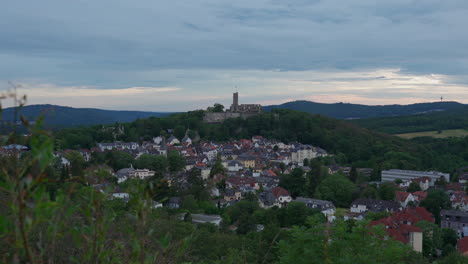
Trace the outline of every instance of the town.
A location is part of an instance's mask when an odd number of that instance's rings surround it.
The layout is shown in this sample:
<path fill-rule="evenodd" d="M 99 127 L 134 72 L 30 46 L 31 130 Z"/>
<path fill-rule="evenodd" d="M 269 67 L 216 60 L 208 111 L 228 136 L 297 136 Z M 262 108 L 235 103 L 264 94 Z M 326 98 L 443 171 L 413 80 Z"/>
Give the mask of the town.
<path fill-rule="evenodd" d="M 127 203 L 132 196 L 121 187 L 133 181 L 156 181 L 164 183 L 151 202 L 155 210 L 166 208 L 175 212 L 182 221 L 189 216 L 194 224 L 209 223 L 219 227 L 223 225 L 230 230 L 243 232 L 263 230 L 266 223 L 252 222 L 241 230 L 242 217 L 235 219 L 226 215 L 227 209 L 244 200 L 254 201 L 262 209 L 281 208 L 286 209 L 292 205 L 302 204 L 303 210 L 310 209 L 321 213 L 326 221 L 332 224 L 337 219 L 351 221 L 372 220 L 369 225 L 383 225 L 388 236 L 409 245 L 416 252 L 423 252 L 423 229 L 416 224 L 422 221 L 438 224 L 440 228 L 451 229 L 456 237 L 458 251 L 468 256 L 468 197 L 466 193 L 466 185 L 468 181 L 468 167 L 458 169 L 457 182 L 450 182 L 450 175 L 446 173 L 389 169 L 377 173 L 371 168 L 360 168 L 341 166 L 334 161 L 334 156 L 321 148 L 296 142 L 283 142 L 258 136 L 225 142 L 201 141 L 196 142 L 187 135 L 179 139 L 172 135 L 166 138 L 162 136 L 154 137 L 151 141 L 99 143 L 91 149 L 65 150 L 53 153 L 59 170 L 67 177 L 84 174 L 87 184 L 104 193 L 111 199 L 119 199 Z M 98 163 L 111 153 L 124 155 L 127 159 L 113 167 Z M 0 149 L 2 155 L 17 155 L 29 151 L 27 147 L 19 145 L 9 145 Z M 335 175 L 342 177 L 328 183 L 323 178 L 331 179 Z M 304 191 L 306 187 L 316 189 L 311 191 Z M 445 196 L 447 204 L 442 204 Z M 105 172 L 107 176 L 103 177 L 101 172 Z"/>

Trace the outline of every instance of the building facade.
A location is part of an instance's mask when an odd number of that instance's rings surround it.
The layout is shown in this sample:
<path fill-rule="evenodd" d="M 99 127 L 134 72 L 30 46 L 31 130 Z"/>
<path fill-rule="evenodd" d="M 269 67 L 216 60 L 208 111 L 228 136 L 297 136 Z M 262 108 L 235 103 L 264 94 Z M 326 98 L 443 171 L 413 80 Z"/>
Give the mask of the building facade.
<path fill-rule="evenodd" d="M 427 171 L 416 171 L 404 170 L 393 169 L 389 170 L 383 170 L 381 174 L 381 178 L 382 182 L 392 182 L 398 179 L 404 181 L 409 181 L 423 177 L 427 177 L 431 179 L 431 186 L 433 186 L 436 180 L 439 180 L 442 176 L 448 183 L 450 180 L 450 174 L 441 172 L 431 171 L 425 172 Z"/>

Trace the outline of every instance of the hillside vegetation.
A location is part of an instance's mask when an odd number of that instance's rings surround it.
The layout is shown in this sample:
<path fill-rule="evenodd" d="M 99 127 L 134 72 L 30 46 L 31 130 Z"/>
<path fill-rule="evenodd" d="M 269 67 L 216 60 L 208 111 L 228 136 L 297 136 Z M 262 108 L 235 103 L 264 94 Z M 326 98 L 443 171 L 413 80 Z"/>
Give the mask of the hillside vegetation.
<path fill-rule="evenodd" d="M 408 116 L 386 117 L 353 120 L 352 123 L 353 123 L 366 128 L 377 131 L 392 134 L 397 134 L 419 132 L 444 130 L 453 129 L 468 129 L 468 107 L 464 105 L 464 107 L 443 112 Z"/>
<path fill-rule="evenodd" d="M 410 115 L 435 112 L 445 111 L 459 109 L 465 107 L 465 105 L 455 102 L 444 102 L 422 103 L 406 105 L 375 105 L 377 106 L 343 103 L 339 103 L 327 104 L 301 100 L 299 101 L 288 102 L 280 105 L 264 106 L 264 111 L 270 111 L 273 109 L 288 109 L 301 111 L 313 114 L 318 114 L 340 119 L 354 119 L 375 117 L 394 116 Z"/>
<path fill-rule="evenodd" d="M 140 118 L 147 118 L 152 116 L 159 117 L 168 115 L 171 113 L 134 111 L 118 111 L 87 108 L 76 108 L 53 105 L 28 105 L 30 106 L 25 106 L 20 110 L 20 114 L 24 115 L 29 120 L 36 120 L 41 115 L 45 117 L 44 124 L 46 128 L 60 128 L 77 126 L 81 126 L 101 124 L 111 124 L 117 122 L 130 122 Z M 14 117 L 15 107 L 3 109 L 3 121 L 13 121 Z"/>
<path fill-rule="evenodd" d="M 99 126 L 70 129 L 64 129 L 56 134 L 57 145 L 61 148 L 91 148 L 98 142 L 125 141 L 143 141 L 159 135 L 168 136 L 167 130 L 172 129 L 175 136 L 181 138 L 187 132 L 190 137 L 206 140 L 226 141 L 232 139 L 249 138 L 256 135 L 277 139 L 286 142 L 296 141 L 320 147 L 335 155 L 336 162 L 343 164 L 350 164 L 360 167 L 369 167 L 377 170 L 393 168 L 426 170 L 433 169 L 450 172 L 462 166 L 468 162 L 468 137 L 448 140 L 426 140 L 422 142 L 411 141 L 396 137 L 367 130 L 349 122 L 337 120 L 327 117 L 289 110 L 276 110 L 246 119 L 229 119 L 220 124 L 207 124 L 202 122 L 204 111 L 197 111 L 172 115 L 171 117 L 142 119 L 116 126 Z M 441 144 L 445 147 L 435 147 Z"/>

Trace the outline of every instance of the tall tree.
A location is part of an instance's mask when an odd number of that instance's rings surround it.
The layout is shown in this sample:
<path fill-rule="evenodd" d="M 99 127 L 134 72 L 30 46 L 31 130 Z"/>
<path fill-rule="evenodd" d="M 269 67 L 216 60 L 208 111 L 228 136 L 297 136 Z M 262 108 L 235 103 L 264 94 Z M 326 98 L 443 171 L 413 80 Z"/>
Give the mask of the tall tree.
<path fill-rule="evenodd" d="M 321 182 L 317 188 L 316 192 L 316 196 L 320 199 L 328 200 L 333 202 L 336 206 L 341 207 L 348 207 L 355 197 L 354 196 L 357 191 L 357 187 L 345 176 L 339 173 L 329 176 Z"/>
<path fill-rule="evenodd" d="M 449 198 L 447 194 L 442 190 L 437 189 L 433 189 L 429 191 L 427 197 L 423 200 L 420 205 L 423 207 L 425 207 L 428 211 L 432 213 L 436 220 L 436 223 L 440 223 L 440 213 L 442 209 L 450 209 L 451 207 L 451 203 Z"/>
<path fill-rule="evenodd" d="M 184 168 L 185 164 L 185 160 L 184 157 L 181 156 L 178 151 L 174 150 L 169 150 L 167 155 L 169 171 L 172 172 L 176 172 L 180 171 Z"/>
<path fill-rule="evenodd" d="M 300 168 L 296 168 L 289 174 L 285 174 L 281 175 L 279 185 L 289 191 L 292 196 L 294 197 L 298 196 L 306 194 L 305 193 L 305 186 L 306 180 L 304 176 L 304 171 Z"/>

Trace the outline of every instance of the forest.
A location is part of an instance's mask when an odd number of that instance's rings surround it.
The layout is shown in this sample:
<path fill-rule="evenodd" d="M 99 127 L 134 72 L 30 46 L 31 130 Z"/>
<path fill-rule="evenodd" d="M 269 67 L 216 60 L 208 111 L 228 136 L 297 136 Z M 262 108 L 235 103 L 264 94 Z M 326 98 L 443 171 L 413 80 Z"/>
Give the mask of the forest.
<path fill-rule="evenodd" d="M 383 117 L 371 118 L 357 119 L 349 121 L 360 126 L 379 132 L 391 134 L 395 134 L 430 131 L 438 131 L 452 129 L 468 129 L 468 107 L 464 106 L 457 109 L 450 110 L 439 112 L 413 115 L 401 116 Z"/>

